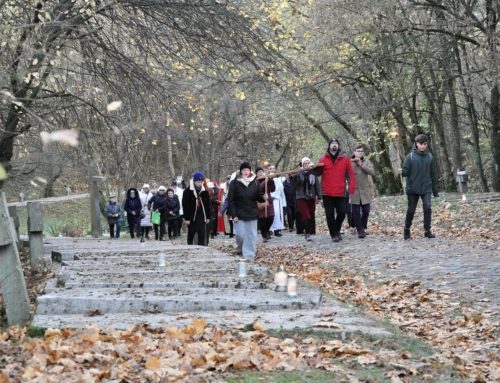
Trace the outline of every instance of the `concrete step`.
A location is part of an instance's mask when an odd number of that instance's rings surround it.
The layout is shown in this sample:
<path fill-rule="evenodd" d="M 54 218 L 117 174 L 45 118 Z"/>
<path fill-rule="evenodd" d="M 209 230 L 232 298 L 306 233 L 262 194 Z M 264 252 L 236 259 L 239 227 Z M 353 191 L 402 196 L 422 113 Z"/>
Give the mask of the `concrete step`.
<path fill-rule="evenodd" d="M 148 314 L 124 313 L 109 313 L 101 315 L 89 316 L 78 314 L 56 315 L 36 315 L 31 325 L 44 328 L 83 328 L 89 325 L 96 324 L 101 328 L 126 329 L 135 324 L 146 324 L 152 328 L 182 327 L 192 324 L 192 318 L 202 318 L 206 320 L 208 325 L 232 328 L 242 328 L 258 321 L 267 329 L 290 330 L 298 329 L 305 330 L 315 330 L 328 331 L 343 336 L 352 333 L 362 333 L 380 337 L 391 336 L 389 332 L 369 319 L 355 315 L 345 307 L 328 305 L 329 311 L 335 309 L 335 315 L 327 317 L 321 317 L 325 311 L 320 309 L 308 310 L 284 310 L 258 311 L 254 310 L 232 311 L 201 311 L 194 313 L 170 313 Z M 321 322 L 326 322 L 333 325 L 329 328 L 314 326 Z"/>
<path fill-rule="evenodd" d="M 115 273 L 144 272 L 144 273 L 151 272 L 173 273 L 177 272 L 196 273 L 200 274 L 221 273 L 237 273 L 238 267 L 238 263 L 236 262 L 223 265 L 215 263 L 211 264 L 199 264 L 195 263 L 177 264 L 173 264 L 166 260 L 164 267 L 158 262 L 147 265 L 134 267 L 135 266 L 127 267 L 116 267 L 111 264 L 103 264 L 99 267 L 80 267 L 80 265 L 70 266 L 72 267 L 65 266 L 61 267 L 61 272 L 69 271 L 75 274 L 85 275 L 107 273 Z M 256 274 L 267 274 L 267 269 L 263 266 L 253 264 L 246 267 L 246 268 Z"/>
<path fill-rule="evenodd" d="M 124 258 L 120 257 L 104 258 L 88 258 L 70 261 L 63 261 L 61 266 L 66 266 L 74 270 L 106 268 L 114 268 L 118 269 L 125 268 L 137 269 L 138 268 L 159 267 L 163 264 L 175 268 L 182 268 L 188 266 L 192 266 L 198 269 L 209 268 L 237 268 L 239 260 L 234 257 L 221 257 L 217 258 L 211 257 L 196 257 L 191 258 L 181 257 L 171 257 L 164 255 L 150 255 L 141 257 L 128 257 Z"/>
<path fill-rule="evenodd" d="M 190 258 L 199 256 L 219 258 L 225 258 L 230 256 L 210 248 L 198 246 L 176 246 L 172 245 L 152 246 L 122 246 L 118 247 L 114 246 L 108 247 L 106 243 L 102 243 L 98 247 L 92 248 L 82 248 L 73 246 L 67 247 L 58 247 L 55 249 L 51 249 L 52 257 L 53 261 L 59 262 L 80 259 L 93 259 L 121 257 L 119 258 L 134 257 L 148 255 L 158 256 L 164 254 L 169 257 L 183 257 Z"/>
<path fill-rule="evenodd" d="M 89 311 L 98 310 L 102 313 L 124 313 L 128 312 L 157 313 L 161 312 L 235 310 L 311 309 L 319 306 L 321 299 L 321 293 L 316 289 L 303 287 L 296 298 L 288 298 L 286 294 L 272 291 L 268 289 L 258 290 L 223 288 L 216 289 L 210 288 L 178 289 L 142 288 L 118 289 L 114 288 L 93 290 L 81 288 L 52 291 L 37 298 L 37 314 L 82 314 Z"/>
<path fill-rule="evenodd" d="M 98 289 L 105 288 L 115 288 L 119 289 L 130 288 L 159 288 L 170 289 L 174 288 L 181 289 L 206 288 L 221 288 L 244 289 L 265 289 L 273 287 L 266 278 L 259 282 L 254 279 L 243 279 L 237 277 L 225 280 L 213 277 L 203 280 L 197 281 L 187 277 L 186 278 L 164 279 L 153 280 L 143 275 L 135 276 L 134 281 L 130 282 L 117 280 L 113 280 L 107 275 L 103 275 L 103 278 L 86 280 L 84 279 L 70 279 L 66 282 L 62 283 L 60 282 L 56 285 L 55 289 L 62 287 L 74 289 L 79 288 L 89 288 Z M 46 288 L 45 291 L 48 292 L 52 290 Z"/>

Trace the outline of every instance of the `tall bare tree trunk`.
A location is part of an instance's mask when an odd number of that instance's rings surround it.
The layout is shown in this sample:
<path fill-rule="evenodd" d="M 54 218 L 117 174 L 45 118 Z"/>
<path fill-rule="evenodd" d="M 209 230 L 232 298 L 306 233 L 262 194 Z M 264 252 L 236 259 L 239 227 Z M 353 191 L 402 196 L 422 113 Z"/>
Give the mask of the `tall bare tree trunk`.
<path fill-rule="evenodd" d="M 499 84 L 498 80 L 499 70 L 495 63 L 497 62 L 497 44 L 496 29 L 499 17 L 497 13 L 498 3 L 494 4 L 492 0 L 486 0 L 487 32 L 488 43 L 490 52 L 490 61 L 492 66 L 491 71 L 491 75 L 494 80 L 490 93 L 490 122 L 491 126 L 490 135 L 490 143 L 492 154 L 492 186 L 495 191 L 500 191 L 500 103 Z"/>
<path fill-rule="evenodd" d="M 174 178 L 175 176 L 175 170 L 173 161 L 172 146 L 172 142 L 171 135 L 169 134 L 167 134 L 167 153 L 168 163 L 170 175 L 170 179 Z"/>
<path fill-rule="evenodd" d="M 472 135 L 473 151 L 473 156 L 479 178 L 481 189 L 484 193 L 489 191 L 482 161 L 479 138 L 480 136 L 476 109 L 474 104 L 474 100 L 469 93 L 468 86 L 466 85 L 464 75 L 462 69 L 462 62 L 458 48 L 456 45 L 455 51 L 457 63 L 457 67 L 459 75 L 460 83 L 467 105 L 466 109 Z M 464 64 L 466 67 L 466 73 L 471 73 L 468 63 L 467 52 L 465 47 L 462 43 L 461 50 L 464 57 Z"/>

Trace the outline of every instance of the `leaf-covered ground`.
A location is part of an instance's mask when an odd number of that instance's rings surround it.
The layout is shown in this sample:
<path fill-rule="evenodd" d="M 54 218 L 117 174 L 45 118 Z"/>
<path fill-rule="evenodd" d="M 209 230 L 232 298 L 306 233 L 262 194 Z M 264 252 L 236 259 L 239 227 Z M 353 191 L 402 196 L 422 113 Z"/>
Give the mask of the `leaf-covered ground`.
<path fill-rule="evenodd" d="M 461 197 L 457 194 L 451 193 L 442 193 L 440 197 L 432 201 L 433 217 L 432 215 L 433 230 L 437 235 L 473 242 L 478 245 L 491 247 L 500 250 L 500 193 L 478 194 L 469 195 L 466 201 L 462 201 Z M 370 216 L 370 231 L 377 233 L 402 237 L 407 204 L 406 196 L 377 197 L 372 205 Z M 420 200 L 419 202 L 412 227 L 414 234 L 421 236 L 423 231 L 423 221 L 422 204 Z"/>
<path fill-rule="evenodd" d="M 337 339 L 327 332 L 306 332 L 280 333 L 266 331 L 259 322 L 248 325 L 247 331 L 209 327 L 201 317 L 185 328 L 152 329 L 145 326 L 137 326 L 126 331 L 111 331 L 95 328 L 80 330 L 48 330 L 41 337 L 35 329 L 12 327 L 0 331 L 0 383 L 32 381 L 39 382 L 140 382 L 144 381 L 227 382 L 383 382 L 494 382 L 500 380 L 500 350 L 498 324 L 488 315 L 463 306 L 455 307 L 453 294 L 425 287 L 425 283 L 388 278 L 382 282 L 368 273 L 357 273 L 356 269 L 335 268 L 335 262 L 346 256 L 317 247 L 290 244 L 285 247 L 258 246 L 258 261 L 274 269 L 286 255 L 286 268 L 344 301 L 352 303 L 382 320 L 387 320 L 395 326 L 393 338 L 369 339 L 360 335 L 349 339 Z M 499 249 L 499 203 L 447 201 L 444 196 L 434 206 L 434 228 L 439 237 L 449 237 L 491 249 Z M 405 201 L 403 196 L 376 200 L 373 206 L 370 230 L 401 242 L 401 228 L 404 217 Z M 30 277 L 26 253 L 22 253 L 31 299 L 39 292 L 48 274 Z M 326 313 L 318 321 L 334 326 L 334 313 Z M 215 246 L 233 252 L 232 246 L 216 241 Z M 318 232 L 326 230 L 318 210 Z M 415 228 L 420 224 L 418 211 Z M 425 346 L 420 340 L 425 341 L 432 349 Z"/>

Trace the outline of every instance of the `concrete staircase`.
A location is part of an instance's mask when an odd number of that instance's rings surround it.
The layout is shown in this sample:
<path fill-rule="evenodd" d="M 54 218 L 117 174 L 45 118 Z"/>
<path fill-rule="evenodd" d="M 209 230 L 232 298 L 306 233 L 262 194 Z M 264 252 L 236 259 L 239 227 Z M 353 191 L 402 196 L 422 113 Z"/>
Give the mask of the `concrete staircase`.
<path fill-rule="evenodd" d="M 102 327 L 123 329 L 138 323 L 146 323 L 151 326 L 183 326 L 191 323 L 193 317 L 202 317 L 210 324 L 222 326 L 244 327 L 258 320 L 268 329 L 314 328 L 318 322 L 332 322 L 331 331 L 346 333 L 359 331 L 375 335 L 389 335 L 386 331 L 368 318 L 364 318 L 351 309 L 340 304 L 330 297 L 324 297 L 319 289 L 300 283 L 297 297 L 291 298 L 286 293 L 274 291 L 273 274 L 264 267 L 254 263 L 248 265 L 247 277 L 238 277 L 239 258 L 206 247 L 190 246 L 152 241 L 141 244 L 136 241 L 117 240 L 65 239 L 50 239 L 46 245 L 47 251 L 51 251 L 58 270 L 56 277 L 50 280 L 45 289 L 45 294 L 38 297 L 36 313 L 32 325 L 40 327 L 65 327 L 80 328 L 92 322 Z"/>

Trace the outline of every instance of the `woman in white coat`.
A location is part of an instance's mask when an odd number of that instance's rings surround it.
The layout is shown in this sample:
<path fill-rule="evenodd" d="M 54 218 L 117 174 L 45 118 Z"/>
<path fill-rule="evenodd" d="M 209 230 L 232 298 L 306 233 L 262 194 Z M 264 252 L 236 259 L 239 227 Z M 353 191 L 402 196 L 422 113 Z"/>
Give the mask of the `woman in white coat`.
<path fill-rule="evenodd" d="M 144 184 L 142 188 L 139 192 L 139 197 L 141 201 L 142 206 L 140 223 L 141 233 L 140 232 L 141 240 L 139 241 L 144 242 L 145 236 L 149 241 L 149 232 L 152 228 L 151 217 L 151 212 L 148 208 L 148 203 L 153 196 L 153 194 L 150 190 L 149 184 Z"/>
<path fill-rule="evenodd" d="M 275 213 L 273 223 L 270 229 L 277 237 L 282 236 L 281 232 L 284 228 L 284 209 L 287 205 L 286 201 L 286 197 L 284 191 L 284 187 L 280 177 L 275 177 L 274 181 L 276 188 L 274 192 L 270 193 L 271 197 L 273 197 L 273 204 Z M 276 169 L 274 165 L 269 165 L 268 169 L 270 174 L 276 173 Z"/>

